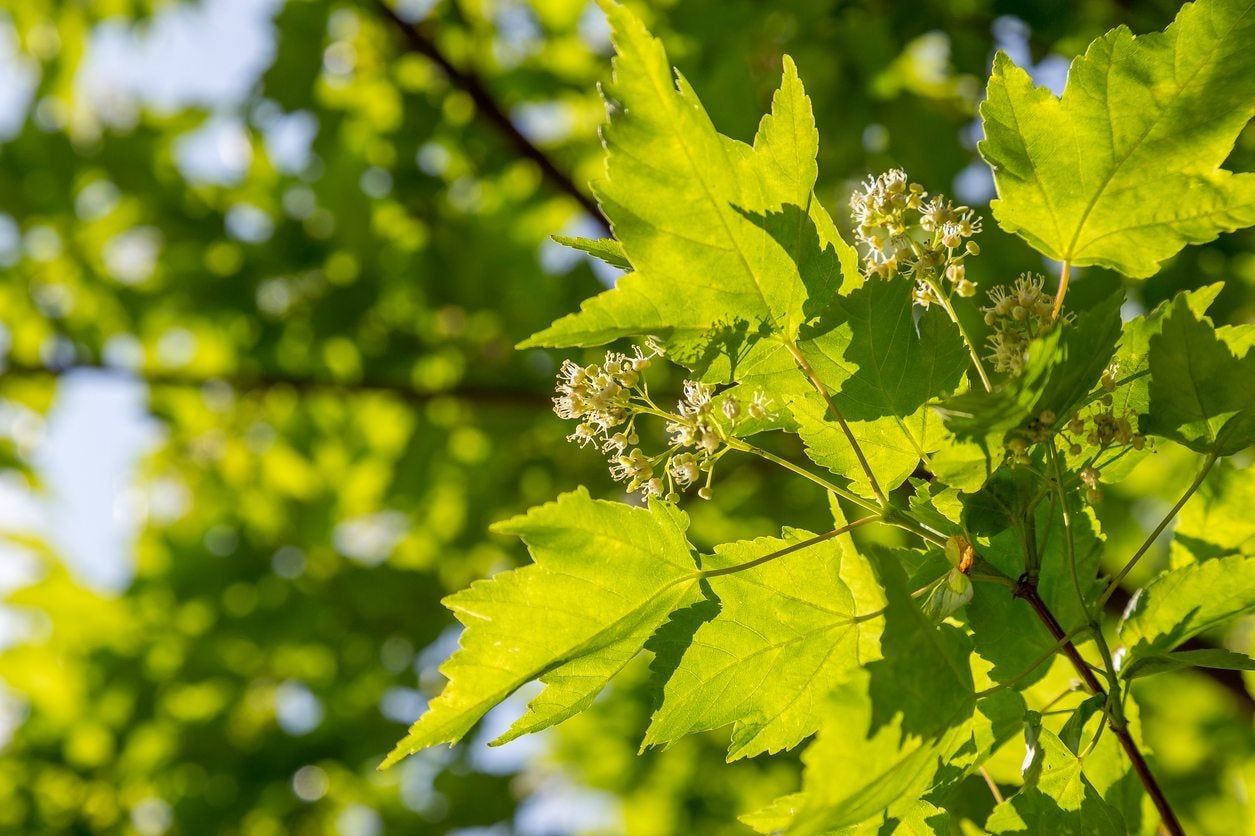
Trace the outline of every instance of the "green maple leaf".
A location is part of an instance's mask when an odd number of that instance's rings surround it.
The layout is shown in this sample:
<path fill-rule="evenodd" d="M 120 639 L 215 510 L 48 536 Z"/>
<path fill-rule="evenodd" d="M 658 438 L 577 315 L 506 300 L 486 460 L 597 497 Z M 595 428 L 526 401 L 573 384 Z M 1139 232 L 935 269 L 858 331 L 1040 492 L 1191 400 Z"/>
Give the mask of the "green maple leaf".
<path fill-rule="evenodd" d="M 589 239 L 576 237 L 556 235 L 551 238 L 555 242 L 575 249 L 597 258 L 608 265 L 627 271 L 631 270 L 631 265 L 626 256 L 620 243 L 616 240 L 607 238 L 599 239 Z"/>
<path fill-rule="evenodd" d="M 1039 716 L 1030 729 L 1030 747 L 1025 786 L 1017 793 L 996 806 L 986 823 L 985 830 L 992 833 L 1023 832 L 1027 831 L 1082 836 L 1090 834 L 1108 834 L 1124 836 L 1127 832 L 1122 814 L 1104 799 L 1083 773 L 1083 761 L 1067 747 L 1057 735 L 1041 726 Z"/>
<path fill-rule="evenodd" d="M 1243 671 L 1255 670 L 1255 659 L 1243 654 L 1220 648 L 1205 648 L 1194 650 L 1184 650 L 1153 654 L 1136 658 L 1119 672 L 1124 679 L 1131 679 L 1194 667 Z"/>
<path fill-rule="evenodd" d="M 992 391 L 972 390 L 947 400 L 941 405 L 946 425 L 958 440 L 978 444 L 989 454 L 1000 458 L 1002 442 L 1007 433 L 1023 429 L 1027 423 L 1045 411 L 1054 412 L 1057 423 L 1065 421 L 1095 387 L 1115 351 L 1121 332 L 1120 309 L 1123 295 L 1116 294 L 1083 312 L 1071 323 L 1060 323 L 1044 336 L 1032 342 L 1021 374 L 1000 384 Z"/>
<path fill-rule="evenodd" d="M 856 826 L 840 829 L 841 836 L 920 836 L 950 832 L 952 826 L 949 812 L 926 801 L 920 799 L 892 815 L 885 814 Z M 740 821 L 759 833 L 772 834 L 781 832 L 787 828 L 805 802 L 805 793 L 797 793 L 778 799 L 766 808 L 740 817 Z"/>
<path fill-rule="evenodd" d="M 1164 321 L 1172 311 L 1177 298 L 1183 298 L 1190 310 L 1199 316 L 1203 315 L 1223 289 L 1223 283 L 1215 283 L 1198 289 L 1181 292 L 1171 300 L 1161 303 L 1148 313 L 1133 318 L 1124 324 L 1119 348 L 1114 358 L 1114 364 L 1118 378 L 1122 380 L 1132 378 L 1114 393 L 1112 405 L 1120 411 L 1145 412 L 1149 405 L 1149 367 L 1148 362 L 1151 339 L 1161 333 Z"/>
<path fill-rule="evenodd" d="M 1255 557 L 1234 555 L 1189 565 L 1160 575 L 1135 594 L 1119 627 L 1119 639 L 1129 650 L 1129 664 L 1139 659 L 1170 651 L 1197 634 L 1223 624 L 1232 619 L 1255 611 Z"/>
<path fill-rule="evenodd" d="M 903 570 L 891 554 L 872 553 L 873 565 L 886 593 L 885 621 L 881 641 L 883 658 L 855 670 L 833 692 L 818 736 L 802 755 L 805 766 L 802 795 L 798 798 L 788 832 L 814 834 L 854 825 L 875 817 L 905 813 L 932 786 L 958 780 L 991 752 L 1004 736 L 1008 718 L 1014 727 L 1022 714 L 1023 702 L 1009 690 L 978 701 L 970 664 L 971 644 L 961 631 L 949 624 L 934 625 L 913 602 Z"/>
<path fill-rule="evenodd" d="M 625 336 L 654 334 L 676 340 L 697 340 L 716 325 L 739 322 L 792 337 L 803 321 L 835 291 L 843 273 L 857 275 L 857 253 L 841 240 L 826 211 L 813 199 L 818 135 L 809 101 L 792 61 L 785 58 L 783 83 L 751 146 L 718 134 L 687 80 L 673 73 L 662 45 L 625 7 L 606 3 L 605 8 L 616 50 L 613 80 L 605 89 L 610 118 L 602 133 L 607 155 L 605 177 L 593 189 L 634 272 L 622 277 L 615 288 L 586 301 L 579 312 L 563 318 L 521 346 L 588 346 Z"/>
<path fill-rule="evenodd" d="M 1219 233 L 1255 224 L 1255 174 L 1233 174 L 1220 168 L 1255 109 L 1255 4 L 1250 0 L 1203 0 L 1185 5 L 1165 32 L 1134 37 L 1126 27 L 1117 27 L 1092 43 L 1072 64 L 1062 99 L 1033 84 L 1028 74 L 1001 52 L 996 58 L 981 112 L 985 136 L 978 149 L 993 169 L 999 197 L 991 206 L 1002 228 L 1018 234 L 1050 258 L 1078 265 L 1103 265 L 1132 276 L 1148 276 L 1185 245 L 1213 240 Z"/>
<path fill-rule="evenodd" d="M 1150 338 L 1147 364 L 1149 369 L 1149 412 L 1140 425 L 1145 432 L 1169 438 L 1197 451 L 1228 455 L 1241 451 L 1255 440 L 1255 369 L 1255 352 L 1247 346 L 1239 355 L 1207 318 L 1194 311 L 1186 298 L 1178 296 L 1159 333 Z"/>
<path fill-rule="evenodd" d="M 1173 534 L 1171 560 L 1173 568 L 1233 554 L 1255 555 L 1255 517 L 1250 512 L 1255 506 L 1255 469 L 1235 467 L 1223 459 L 1215 466 L 1198 491 L 1182 509 Z"/>
<path fill-rule="evenodd" d="M 718 602 L 718 613 L 692 630 L 678 624 L 679 641 L 650 644 L 670 671 L 643 745 L 658 745 L 694 732 L 734 725 L 728 760 L 789 749 L 816 731 L 826 696 L 851 667 L 869 661 L 866 654 L 878 650 L 883 595 L 867 564 L 843 537 L 822 542 L 737 573 L 711 577 L 706 580 Z M 782 538 L 763 538 L 720 546 L 715 554 L 703 560 L 703 569 L 714 571 L 753 560 L 812 537 L 809 533 L 787 529 Z"/>
<path fill-rule="evenodd" d="M 887 491 L 898 485 L 939 446 L 944 433 L 939 414 L 929 404 L 930 399 L 952 392 L 960 383 L 969 360 L 962 338 L 937 307 L 926 311 L 915 324 L 910 282 L 903 280 L 869 282 L 835 299 L 816 327 L 825 328 L 824 333 L 805 342 L 801 348 L 859 442 L 881 487 Z M 789 404 L 810 459 L 861 486 L 868 483 L 845 435 L 830 413 L 825 398 L 813 392 L 791 398 Z"/>
<path fill-rule="evenodd" d="M 460 739 L 487 711 L 523 685 L 538 678 L 547 686 L 530 704 L 527 712 L 498 742 L 557 723 L 587 707 L 606 682 L 632 658 L 673 610 L 693 602 L 700 596 L 694 553 L 685 536 L 687 516 L 667 503 L 652 501 L 648 510 L 592 498 L 582 488 L 494 527 L 497 532 L 518 535 L 527 545 L 536 563 L 478 582 L 444 601 L 465 626 L 459 648 L 441 668 L 449 683 L 384 762 L 385 767 L 423 748 Z"/>

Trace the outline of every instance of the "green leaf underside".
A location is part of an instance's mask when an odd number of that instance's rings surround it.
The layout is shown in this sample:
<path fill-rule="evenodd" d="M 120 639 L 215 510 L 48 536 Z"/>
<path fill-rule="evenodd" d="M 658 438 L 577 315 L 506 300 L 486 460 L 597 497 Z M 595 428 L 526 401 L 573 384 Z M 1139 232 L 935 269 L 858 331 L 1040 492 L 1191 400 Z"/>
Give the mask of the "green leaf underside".
<path fill-rule="evenodd" d="M 812 363 L 821 379 L 833 390 L 833 397 L 847 419 L 862 420 L 912 415 L 933 398 L 957 388 L 970 361 L 962 338 L 942 310 L 934 306 L 922 312 L 917 331 L 911 282 L 900 279 L 871 281 L 836 299 L 824 318 L 839 323 L 824 340 L 814 343 L 818 356 Z"/>
<path fill-rule="evenodd" d="M 904 482 L 919 462 L 939 447 L 944 434 L 939 414 L 927 403 L 934 398 L 951 392 L 960 384 L 969 359 L 960 335 L 940 309 L 925 310 L 916 326 L 909 280 L 871 281 L 835 299 L 816 327 L 829 328 L 822 336 L 803 344 L 802 349 L 859 442 L 881 487 L 888 490 Z M 849 443 L 821 395 L 813 391 L 792 397 L 789 404 L 810 459 L 866 489 L 868 483 Z"/>
<path fill-rule="evenodd" d="M 1175 21 L 1162 33 L 1134 36 L 1122 26 L 1097 39 L 1071 66 L 1062 99 L 1033 84 L 1027 72 L 1001 53 L 996 58 L 981 112 L 985 136 L 978 149 L 993 169 L 999 197 L 991 205 L 1001 227 L 1022 237 L 1048 257 L 1078 265 L 1102 265 L 1139 278 L 1154 274 L 1162 261 L 1185 247 L 1255 223 L 1255 175 L 1219 169 L 1255 110 L 1255 5 L 1251 0 L 1202 0 L 1183 6 Z"/>
<path fill-rule="evenodd" d="M 847 421 L 848 425 L 883 490 L 890 490 L 905 481 L 915 469 L 925 451 L 936 444 L 942 433 L 941 418 L 931 414 L 928 407 L 921 407 L 916 414 L 905 419 L 889 418 L 866 421 Z M 821 395 L 813 392 L 793 399 L 789 404 L 799 435 L 804 442 L 807 456 L 817 464 L 847 479 L 864 494 L 869 494 L 870 484 L 849 441 Z"/>
<path fill-rule="evenodd" d="M 1150 373 L 1148 414 L 1141 423 L 1142 431 L 1169 438 L 1196 451 L 1228 455 L 1242 451 L 1255 440 L 1255 351 L 1247 348 L 1239 354 L 1217 332 L 1209 318 L 1194 311 L 1186 298 L 1178 296 L 1160 329 L 1149 341 L 1148 362 Z"/>
<path fill-rule="evenodd" d="M 1197 289 L 1180 293 L 1171 300 L 1161 303 L 1148 313 L 1131 319 L 1123 327 L 1120 345 L 1114 359 L 1117 377 L 1122 379 L 1137 374 L 1144 375 L 1120 387 L 1113 394 L 1114 406 L 1126 408 L 1138 413 L 1144 413 L 1149 404 L 1148 385 L 1148 358 L 1151 339 L 1161 332 L 1164 321 L 1173 309 L 1177 298 L 1183 298 L 1187 306 L 1198 316 L 1203 315 L 1223 289 L 1223 283 L 1215 283 Z"/>
<path fill-rule="evenodd" d="M 1183 508 L 1178 518 L 1172 541 L 1171 560 L 1173 568 L 1228 555 L 1255 555 L 1255 516 L 1250 512 L 1255 506 L 1255 469 L 1238 467 L 1223 459 L 1215 466 L 1198 491 Z"/>
<path fill-rule="evenodd" d="M 986 831 L 992 833 L 1028 832 L 1088 836 L 1092 834 L 1108 834 L 1122 836 L 1128 832 L 1121 812 L 1103 798 L 1082 772 L 1083 762 L 1052 731 L 1039 727 L 1034 730 L 1035 742 L 1028 782 L 1021 790 L 995 807 L 986 823 Z"/>
<path fill-rule="evenodd" d="M 843 836 L 926 836 L 950 832 L 951 818 L 947 811 L 924 800 L 919 800 L 905 806 L 900 812 L 893 815 L 887 813 L 859 825 L 841 828 L 836 832 Z M 740 817 L 740 821 L 757 832 L 767 834 L 777 833 L 787 828 L 804 800 L 804 794 L 797 793 L 778 799 L 766 808 Z"/>
<path fill-rule="evenodd" d="M 593 189 L 634 272 L 622 277 L 615 288 L 585 302 L 581 309 L 524 342 L 524 346 L 588 346 L 627 336 L 653 334 L 674 339 L 698 340 L 715 325 L 740 321 L 793 337 L 813 304 L 823 304 L 839 285 L 842 269 L 857 273 L 857 254 L 841 240 L 825 210 L 811 197 L 816 178 L 818 137 L 810 104 L 791 60 L 785 58 L 783 83 L 751 146 L 718 134 L 685 78 L 673 74 L 662 46 L 624 6 L 605 4 L 616 53 L 612 82 L 605 88 L 610 118 L 602 133 L 607 156 L 605 176 Z"/>
<path fill-rule="evenodd" d="M 1204 649 L 1168 652 L 1141 657 L 1121 670 L 1121 676 L 1127 679 L 1131 679 L 1194 667 L 1234 670 L 1255 670 L 1255 660 L 1244 654 L 1220 648 L 1202 648 Z"/>
<path fill-rule="evenodd" d="M 555 242 L 580 251 L 597 258 L 609 265 L 627 271 L 631 271 L 631 265 L 626 256 L 620 243 L 613 239 L 590 239 L 568 236 L 555 235 L 551 238 Z"/>
<path fill-rule="evenodd" d="M 497 532 L 517 535 L 528 545 L 534 564 L 499 574 L 445 599 L 465 627 L 458 650 L 440 669 L 450 682 L 385 761 L 385 766 L 431 745 L 456 742 L 492 707 L 526 683 L 538 678 L 548 686 L 530 704 L 527 712 L 498 742 L 557 723 L 587 706 L 607 681 L 631 659 L 673 610 L 699 598 L 695 559 L 685 536 L 688 517 L 668 504 L 653 501 L 648 510 L 590 498 L 581 488 L 494 527 Z"/>
<path fill-rule="evenodd" d="M 1031 344 L 1022 374 L 999 385 L 991 392 L 975 389 L 948 399 L 941 406 L 946 426 L 955 437 L 946 441 L 947 456 L 940 462 L 964 474 L 960 481 L 966 490 L 973 490 L 981 473 L 989 474 L 1001 462 L 1005 437 L 1045 411 L 1054 412 L 1057 424 L 1065 421 L 1095 387 L 1114 353 L 1121 334 L 1121 295 L 1115 295 L 1079 315 L 1073 323 L 1057 327 Z"/>
<path fill-rule="evenodd" d="M 682 630 L 681 641 L 650 643 L 667 667 L 673 667 L 642 746 L 661 745 L 693 732 L 734 725 L 728 760 L 789 749 L 816 731 L 826 695 L 851 667 L 870 661 L 862 655 L 867 646 L 877 647 L 884 597 L 865 566 L 853 565 L 866 560 L 836 537 L 741 572 L 708 578 L 709 586 L 719 603 L 718 614 L 692 631 Z M 787 530 L 783 538 L 763 538 L 720 546 L 703 564 L 704 569 L 717 569 L 749 561 L 814 536 L 804 531 Z M 665 657 L 683 654 L 678 663 Z"/>
<path fill-rule="evenodd" d="M 995 665 L 991 677 L 1001 683 L 1024 671 L 1025 661 L 1040 658 L 1054 646 L 1054 639 L 1025 604 L 1008 595 L 978 594 L 966 608 L 977 654 Z M 1084 623 L 1085 615 L 1079 604 L 1067 562 L 1066 537 L 1058 509 L 1051 515 L 1050 501 L 1044 500 L 1037 504 L 1034 515 L 1036 542 L 1042 557 L 1037 591 L 1064 627 L 1069 630 Z M 1069 494 L 1072 513 L 1073 539 L 1078 573 L 1087 594 L 1093 593 L 1102 543 L 1095 516 L 1074 492 Z M 1027 525 L 1010 525 L 990 537 L 977 537 L 977 549 L 982 556 L 1009 577 L 1018 577 L 1024 570 L 1025 539 L 1028 535 Z M 1020 683 L 1029 684 L 1046 675 L 1049 666 L 1043 665 Z"/>
<path fill-rule="evenodd" d="M 1195 635 L 1223 624 L 1232 619 L 1255 611 L 1255 557 L 1236 555 L 1185 566 L 1161 575 L 1135 594 L 1119 627 L 1119 639 L 1128 649 L 1128 664 L 1140 658 L 1171 651 Z"/>

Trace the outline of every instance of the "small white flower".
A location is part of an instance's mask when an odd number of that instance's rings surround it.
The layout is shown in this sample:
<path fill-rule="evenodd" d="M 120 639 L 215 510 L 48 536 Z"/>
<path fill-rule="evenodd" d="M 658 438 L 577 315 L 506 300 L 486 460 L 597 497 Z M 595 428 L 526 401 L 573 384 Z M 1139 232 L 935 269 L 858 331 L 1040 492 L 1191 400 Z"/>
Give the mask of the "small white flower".
<path fill-rule="evenodd" d="M 683 489 L 695 483 L 700 477 L 701 471 L 696 457 L 690 453 L 684 453 L 674 456 L 671 460 L 668 467 L 670 473 L 675 483 Z"/>

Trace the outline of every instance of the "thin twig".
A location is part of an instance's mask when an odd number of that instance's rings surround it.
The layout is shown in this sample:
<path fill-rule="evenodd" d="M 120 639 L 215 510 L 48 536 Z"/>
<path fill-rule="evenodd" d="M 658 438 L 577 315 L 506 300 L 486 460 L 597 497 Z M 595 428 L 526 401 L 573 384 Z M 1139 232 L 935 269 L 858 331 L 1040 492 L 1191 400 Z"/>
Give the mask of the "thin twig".
<path fill-rule="evenodd" d="M 995 781 L 983 765 L 979 770 L 997 804 L 1002 804 L 1005 800 Z"/>
<path fill-rule="evenodd" d="M 1057 319 L 1062 309 L 1063 301 L 1069 286 L 1071 264 L 1066 260 L 1062 262 L 1059 284 L 1051 314 L 1052 321 Z"/>
<path fill-rule="evenodd" d="M 870 516 L 859 519 L 830 531 L 807 539 L 751 560 L 731 566 L 710 570 L 702 570 L 698 573 L 700 577 L 707 578 L 731 574 L 747 570 L 779 558 L 839 536 L 868 523 L 881 521 L 878 516 Z"/>
<path fill-rule="evenodd" d="M 854 453 L 868 481 L 871 488 L 882 508 L 888 507 L 887 499 L 879 484 L 861 447 L 843 416 L 833 400 L 825 384 L 821 381 L 808 361 L 791 341 L 786 341 L 785 344 L 799 367 L 806 375 L 813 386 L 823 398 L 830 412 L 839 425 Z"/>
<path fill-rule="evenodd" d="M 1174 506 L 1170 510 L 1119 572 L 1113 577 L 1105 591 L 1098 600 L 1099 607 L 1103 605 L 1111 596 L 1116 588 L 1149 549 L 1163 531 L 1197 490 L 1218 458 L 1215 453 L 1210 453 L 1206 458 L 1202 467 L 1194 480 Z"/>
<path fill-rule="evenodd" d="M 471 98 L 480 114 L 498 130 L 520 155 L 536 164 L 550 184 L 576 201 L 587 214 L 608 230 L 609 225 L 596 203 L 576 185 L 572 179 L 522 133 L 501 107 L 482 79 L 470 69 L 458 67 L 440 50 L 435 41 L 403 18 L 383 0 L 374 0 L 374 4 L 380 12 L 393 26 L 404 40 L 408 50 L 424 56 L 440 67 L 453 85 L 461 89 Z"/>

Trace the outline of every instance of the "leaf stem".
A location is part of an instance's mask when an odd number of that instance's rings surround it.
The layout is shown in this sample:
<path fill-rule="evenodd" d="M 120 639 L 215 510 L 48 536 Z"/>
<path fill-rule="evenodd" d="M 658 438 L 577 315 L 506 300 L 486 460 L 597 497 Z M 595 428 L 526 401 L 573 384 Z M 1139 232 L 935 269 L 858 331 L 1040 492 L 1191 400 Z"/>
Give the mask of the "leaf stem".
<path fill-rule="evenodd" d="M 840 411 L 834 402 L 826 386 L 818 377 L 813 368 L 791 340 L 786 340 L 785 344 L 795 361 L 825 401 L 829 410 L 839 425 L 847 439 L 881 507 L 888 507 L 888 502 L 866 458 L 860 445 Z"/>
<path fill-rule="evenodd" d="M 919 521 L 899 510 L 888 507 L 879 507 L 874 503 L 779 456 L 735 438 L 729 437 L 724 442 L 731 448 L 757 456 L 780 466 L 818 485 L 828 491 L 876 515 L 875 519 L 888 525 L 895 526 L 918 536 L 927 542 L 944 547 L 947 539 L 939 533 L 931 531 Z"/>
<path fill-rule="evenodd" d="M 698 577 L 707 578 L 731 574 L 747 570 L 841 535 L 861 526 L 879 520 L 879 516 L 868 516 L 857 520 L 828 532 L 807 539 L 751 560 L 731 566 L 710 570 L 702 570 L 698 572 Z"/>
<path fill-rule="evenodd" d="M 1005 800 L 995 781 L 983 765 L 979 771 L 995 800 L 996 804 L 1002 804 Z"/>
<path fill-rule="evenodd" d="M 724 440 L 729 447 L 757 456 L 782 467 L 812 482 L 868 511 L 880 513 L 883 509 L 867 499 L 858 495 L 779 456 L 735 438 L 729 437 Z"/>
<path fill-rule="evenodd" d="M 956 326 L 967 348 L 976 371 L 986 391 L 991 391 L 992 387 L 990 379 L 984 367 L 977 348 L 966 329 L 961 322 L 952 304 L 945 294 L 943 289 L 933 276 L 926 280 L 933 291 L 934 296 Z"/>
<path fill-rule="evenodd" d="M 1213 452 L 1208 455 L 1194 480 L 1181 497 L 1150 534 L 1146 540 L 1113 578 L 1104 592 L 1097 601 L 1101 607 L 1113 594 L 1122 581 L 1149 549 L 1163 531 L 1176 516 L 1201 485 L 1210 470 L 1219 457 Z"/>
<path fill-rule="evenodd" d="M 1022 681 L 1040 666 L 1054 657 L 1068 643 L 1079 634 L 1085 632 L 1089 629 L 1089 624 L 1083 624 L 1070 631 L 1063 636 L 1057 639 L 1056 643 L 1045 653 L 1035 660 L 1026 668 L 1008 680 L 977 693 L 975 697 L 980 698 L 1010 688 Z"/>
<path fill-rule="evenodd" d="M 1058 319 L 1069 285 L 1071 268 L 1070 261 L 1064 260 L 1061 265 L 1061 270 L 1058 290 L 1056 294 L 1051 316 L 1052 321 Z"/>

